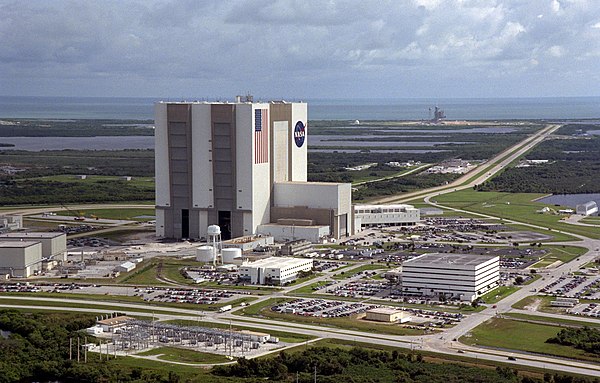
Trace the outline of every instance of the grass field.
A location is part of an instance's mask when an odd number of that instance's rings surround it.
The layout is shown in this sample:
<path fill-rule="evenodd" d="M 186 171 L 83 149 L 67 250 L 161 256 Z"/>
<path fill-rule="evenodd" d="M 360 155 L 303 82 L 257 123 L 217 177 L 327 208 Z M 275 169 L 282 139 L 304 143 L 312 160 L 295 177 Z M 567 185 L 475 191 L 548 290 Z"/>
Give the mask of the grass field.
<path fill-rule="evenodd" d="M 94 216 L 103 219 L 128 220 L 141 222 L 154 220 L 155 210 L 154 208 L 141 209 L 137 208 L 116 208 L 114 209 L 91 209 L 57 212 L 60 215 L 71 216 L 82 215 L 80 216 L 90 217 Z"/>
<path fill-rule="evenodd" d="M 196 351 L 189 349 L 185 349 L 173 347 L 159 347 L 154 349 L 142 352 L 137 354 L 143 356 L 157 356 L 157 358 L 163 360 L 190 363 L 202 363 L 206 364 L 211 363 L 222 363 L 231 361 L 226 356 L 222 355 Z"/>
<path fill-rule="evenodd" d="M 538 324 L 514 320 L 498 318 L 492 318 L 477 327 L 471 331 L 471 336 L 462 336 L 459 341 L 465 344 L 523 351 L 558 356 L 566 358 L 588 360 L 598 362 L 598 356 L 593 355 L 572 347 L 550 343 L 546 343 L 546 340 L 557 335 L 562 328 L 557 326 Z"/>
<path fill-rule="evenodd" d="M 364 265 L 348 271 L 343 270 L 336 274 L 331 277 L 334 279 L 344 279 L 352 277 L 358 274 L 366 271 L 381 270 L 386 270 L 390 268 L 384 264 L 381 263 L 377 264 L 370 264 Z"/>
<path fill-rule="evenodd" d="M 586 326 L 589 327 L 600 328 L 600 323 L 588 322 L 577 320 L 572 320 L 560 318 L 551 318 L 540 316 L 509 312 L 502 315 L 519 320 L 528 321 L 533 321 L 546 323 L 550 323 L 554 325 L 562 325 L 578 327 L 582 327 Z"/>
<path fill-rule="evenodd" d="M 484 303 L 491 304 L 496 303 L 505 298 L 520 289 L 516 286 L 499 286 L 499 287 L 483 295 L 481 299 Z"/>
<path fill-rule="evenodd" d="M 560 208 L 552 205 L 532 201 L 535 199 L 544 196 L 543 194 L 523 193 L 479 192 L 469 189 L 460 191 L 454 192 L 442 195 L 436 197 L 437 202 L 443 205 L 489 215 L 540 226 L 554 230 L 563 230 L 567 232 L 587 236 L 591 238 L 600 238 L 600 232 L 598 228 L 572 225 L 559 221 L 563 216 L 550 214 L 540 214 L 536 212 L 546 206 L 552 209 L 556 209 Z"/>

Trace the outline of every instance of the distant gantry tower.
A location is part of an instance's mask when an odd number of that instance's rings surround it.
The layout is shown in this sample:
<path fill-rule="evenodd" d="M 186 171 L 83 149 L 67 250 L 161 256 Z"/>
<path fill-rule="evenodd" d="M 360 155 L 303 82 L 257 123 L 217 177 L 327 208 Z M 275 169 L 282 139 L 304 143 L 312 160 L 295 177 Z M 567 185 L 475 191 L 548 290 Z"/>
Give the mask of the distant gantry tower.
<path fill-rule="evenodd" d="M 437 106 L 435 106 L 433 112 L 433 117 L 431 118 L 431 122 L 436 123 L 437 123 L 446 118 L 445 112 Z M 429 108 L 430 113 L 431 112 L 431 108 Z"/>

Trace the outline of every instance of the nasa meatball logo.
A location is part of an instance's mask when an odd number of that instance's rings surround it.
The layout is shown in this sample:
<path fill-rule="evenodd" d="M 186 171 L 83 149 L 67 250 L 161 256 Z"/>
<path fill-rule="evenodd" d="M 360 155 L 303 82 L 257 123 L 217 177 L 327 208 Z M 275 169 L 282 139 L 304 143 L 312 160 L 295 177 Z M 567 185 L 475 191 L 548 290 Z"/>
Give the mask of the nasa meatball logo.
<path fill-rule="evenodd" d="M 295 143 L 298 148 L 302 147 L 305 141 L 306 131 L 305 132 L 305 127 L 302 121 L 298 121 L 295 126 L 294 133 L 294 137 Z"/>

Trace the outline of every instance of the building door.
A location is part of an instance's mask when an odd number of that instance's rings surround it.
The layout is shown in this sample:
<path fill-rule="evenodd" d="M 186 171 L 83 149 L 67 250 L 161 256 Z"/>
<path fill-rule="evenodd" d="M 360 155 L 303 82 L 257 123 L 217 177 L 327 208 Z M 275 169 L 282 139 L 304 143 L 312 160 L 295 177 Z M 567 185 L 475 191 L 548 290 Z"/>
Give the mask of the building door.
<path fill-rule="evenodd" d="M 221 237 L 223 240 L 227 240 L 231 239 L 231 212 L 229 211 L 218 211 L 218 225 L 220 226 L 221 230 Z"/>
<path fill-rule="evenodd" d="M 189 210 L 187 209 L 182 209 L 181 218 L 182 218 L 181 227 L 182 228 L 181 235 L 182 238 L 189 238 Z"/>

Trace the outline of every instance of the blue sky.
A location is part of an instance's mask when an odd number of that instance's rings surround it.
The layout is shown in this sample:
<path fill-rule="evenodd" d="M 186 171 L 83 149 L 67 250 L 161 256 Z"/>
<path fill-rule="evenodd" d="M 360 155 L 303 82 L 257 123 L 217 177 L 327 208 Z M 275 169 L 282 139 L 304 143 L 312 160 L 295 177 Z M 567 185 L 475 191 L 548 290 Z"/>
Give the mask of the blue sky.
<path fill-rule="evenodd" d="M 600 96 L 600 2 L 596 0 L 416 0 L 338 1 L 316 0 L 204 1 L 198 0 L 158 1 L 152 0 L 50 1 L 0 0 L 0 95 L 176 97 L 215 98 L 250 92 L 260 97 L 288 98 L 521 97 L 570 96 Z"/>

